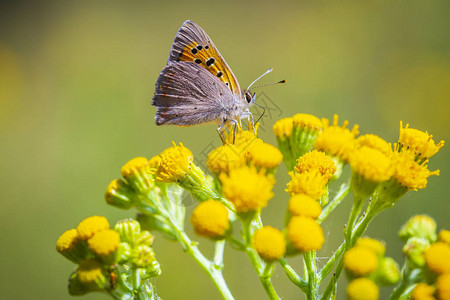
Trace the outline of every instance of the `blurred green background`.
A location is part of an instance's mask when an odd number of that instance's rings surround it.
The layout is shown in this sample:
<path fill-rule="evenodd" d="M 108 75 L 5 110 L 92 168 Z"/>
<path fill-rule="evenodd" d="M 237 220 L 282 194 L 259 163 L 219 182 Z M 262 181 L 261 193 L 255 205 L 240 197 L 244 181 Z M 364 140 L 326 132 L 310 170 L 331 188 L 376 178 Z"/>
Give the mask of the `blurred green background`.
<path fill-rule="evenodd" d="M 361 133 L 375 133 L 393 142 L 397 139 L 400 120 L 433 134 L 436 140 L 450 140 L 449 114 L 450 102 L 450 2 L 446 0 L 430 1 L 291 1 L 236 1 L 206 2 L 194 1 L 162 1 L 2 1 L 0 5 L 0 200 L 0 266 L 0 295 L 2 299 L 69 299 L 66 286 L 68 276 L 74 266 L 55 251 L 55 242 L 59 235 L 86 217 L 95 214 L 105 215 L 112 223 L 122 218 L 135 216 L 133 211 L 122 211 L 105 205 L 103 194 L 109 182 L 120 175 L 120 167 L 132 157 L 156 155 L 174 140 L 182 142 L 193 151 L 200 163 L 205 161 L 204 150 L 220 142 L 213 125 L 186 128 L 158 127 L 153 122 L 155 110 L 150 104 L 157 76 L 166 62 L 175 33 L 184 20 L 190 19 L 201 25 L 211 37 L 244 87 L 271 66 L 275 71 L 261 81 L 268 82 L 286 79 L 288 84 L 259 90 L 261 100 L 270 109 L 261 126 L 260 136 L 268 142 L 276 143 L 270 127 L 278 119 L 301 111 L 330 119 L 335 112 L 352 124 L 360 124 Z M 446 146 L 430 161 L 430 169 L 441 169 L 441 176 L 430 178 L 428 189 L 408 193 L 395 208 L 384 212 L 370 225 L 369 235 L 387 241 L 387 254 L 403 263 L 397 230 L 412 215 L 422 213 L 433 215 L 440 228 L 450 228 L 450 198 L 448 190 L 450 154 Z M 165 299 L 218 299 L 218 294 L 206 275 L 178 246 L 157 235 L 154 246 L 164 274 L 155 281 L 158 293 Z M 265 299 L 264 292 L 245 255 L 229 250 L 226 254 L 225 276 L 236 299 Z M 275 196 L 263 214 L 264 222 L 281 228 L 288 197 L 284 190 L 288 177 L 283 165 L 279 170 Z M 348 199 L 324 225 L 327 242 L 319 256 L 326 257 L 342 241 L 341 231 L 352 199 Z M 303 299 L 302 295 L 277 267 L 273 282 L 284 299 Z M 83 299 L 108 299 L 102 294 L 90 294 Z M 194 237 L 209 251 L 212 245 L 209 241 Z M 301 264 L 298 258 L 290 260 L 297 269 Z M 188 214 L 195 204 L 187 198 Z"/>

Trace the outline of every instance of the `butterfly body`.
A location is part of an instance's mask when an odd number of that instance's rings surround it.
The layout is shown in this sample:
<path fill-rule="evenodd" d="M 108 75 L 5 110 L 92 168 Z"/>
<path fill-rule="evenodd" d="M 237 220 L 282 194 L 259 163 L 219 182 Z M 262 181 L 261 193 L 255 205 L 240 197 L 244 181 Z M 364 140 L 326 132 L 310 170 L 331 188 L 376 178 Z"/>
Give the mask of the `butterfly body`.
<path fill-rule="evenodd" d="M 155 120 L 157 125 L 169 124 L 181 126 L 188 126 L 215 121 L 222 124 L 220 129 L 230 122 L 236 123 L 242 118 L 252 116 L 248 109 L 253 103 L 255 97 L 241 90 L 235 76 L 207 34 L 196 24 L 190 21 L 185 21 L 178 32 L 172 46 L 167 64 L 161 72 L 155 85 L 155 92 L 152 103 L 157 109 Z"/>

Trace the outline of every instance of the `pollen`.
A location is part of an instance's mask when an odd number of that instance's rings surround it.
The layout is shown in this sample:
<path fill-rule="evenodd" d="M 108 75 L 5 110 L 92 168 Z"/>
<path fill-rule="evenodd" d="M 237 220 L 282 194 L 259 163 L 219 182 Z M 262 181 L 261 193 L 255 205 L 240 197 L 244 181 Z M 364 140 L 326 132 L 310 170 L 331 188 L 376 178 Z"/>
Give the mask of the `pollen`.
<path fill-rule="evenodd" d="M 450 245 L 442 242 L 436 242 L 429 247 L 425 252 L 425 260 L 426 264 L 430 270 L 437 274 L 450 273 Z"/>
<path fill-rule="evenodd" d="M 413 153 L 417 158 L 422 159 L 427 159 L 431 157 L 435 154 L 445 145 L 443 140 L 436 145 L 431 135 L 426 132 L 411 128 L 410 129 L 408 123 L 403 129 L 403 124 L 400 120 L 400 131 L 398 143 L 402 151 L 409 151 Z"/>
<path fill-rule="evenodd" d="M 185 147 L 181 142 L 179 146 L 173 142 L 173 146 L 163 151 L 160 155 L 161 159 L 160 163 L 156 172 L 156 180 L 160 182 L 175 183 L 182 179 L 186 177 L 188 172 L 190 171 L 190 166 L 193 160 L 193 156 L 191 151 Z"/>
<path fill-rule="evenodd" d="M 324 237 L 323 231 L 319 224 L 315 220 L 311 218 L 300 216 L 293 216 L 288 225 L 287 231 L 287 235 L 290 241 L 295 248 L 303 252 L 306 252 L 314 250 L 320 250 L 325 240 Z"/>
<path fill-rule="evenodd" d="M 79 279 L 81 282 L 86 284 L 96 282 L 100 279 L 99 278 L 103 277 L 101 265 L 97 260 L 93 259 L 89 259 L 82 262 L 81 262 L 77 270 L 77 275 Z"/>
<path fill-rule="evenodd" d="M 231 169 L 243 166 L 246 162 L 246 160 L 239 149 L 234 146 L 229 144 L 225 144 L 216 148 L 209 153 L 207 159 L 206 164 L 209 170 L 213 173 L 217 175 L 223 172 L 228 173 Z"/>
<path fill-rule="evenodd" d="M 81 221 L 77 227 L 78 236 L 79 236 L 81 240 L 86 240 L 90 238 L 97 232 L 103 231 L 109 229 L 110 227 L 109 223 L 105 217 L 101 216 L 91 216 Z"/>
<path fill-rule="evenodd" d="M 357 148 L 366 146 L 367 147 L 378 150 L 386 155 L 391 155 L 389 154 L 393 151 L 391 149 L 391 145 L 382 138 L 376 135 L 372 134 L 367 134 L 359 136 L 356 140 L 356 146 Z"/>
<path fill-rule="evenodd" d="M 320 151 L 322 151 L 332 156 L 339 157 L 342 161 L 347 162 L 355 146 L 355 137 L 359 134 L 358 125 L 354 126 L 351 131 L 347 129 L 348 121 L 344 121 L 342 127 L 338 126 L 338 116 L 334 114 L 333 123 L 331 126 L 328 124 L 328 120 L 323 120 L 324 125 L 324 129 L 318 136 L 314 144 L 314 148 Z"/>
<path fill-rule="evenodd" d="M 269 261 L 277 260 L 282 258 L 286 250 L 286 243 L 283 235 L 281 231 L 273 227 L 269 226 L 264 226 L 256 231 L 253 237 L 253 245 L 256 250 L 262 259 Z"/>
<path fill-rule="evenodd" d="M 371 279 L 365 278 L 357 278 L 349 283 L 346 290 L 348 300 L 375 300 L 379 299 L 379 291 L 378 287 Z"/>
<path fill-rule="evenodd" d="M 95 253 L 100 256 L 106 256 L 111 254 L 115 252 L 119 246 L 120 241 L 120 237 L 119 233 L 111 229 L 106 230 L 97 233 L 92 237 L 88 241 L 88 245 L 91 250 Z"/>
<path fill-rule="evenodd" d="M 61 253 L 71 249 L 76 245 L 79 243 L 78 231 L 75 229 L 70 229 L 65 232 L 59 237 L 57 241 L 56 246 L 57 251 Z"/>
<path fill-rule="evenodd" d="M 277 167 L 281 162 L 283 157 L 279 149 L 274 146 L 270 144 L 266 143 L 260 143 L 250 148 L 248 154 L 250 162 L 256 166 L 261 168 L 272 169 Z"/>
<path fill-rule="evenodd" d="M 292 196 L 289 201 L 288 206 L 289 211 L 292 215 L 297 216 L 303 216 L 312 218 L 317 219 L 321 213 L 321 207 L 320 203 L 310 196 L 305 194 L 298 194 Z"/>
<path fill-rule="evenodd" d="M 432 175 L 439 175 L 439 170 L 433 171 L 429 171 L 426 164 L 426 161 L 420 164 L 415 161 L 411 155 L 406 152 L 401 152 L 396 154 L 394 160 L 395 165 L 395 169 L 393 177 L 403 186 L 411 190 L 422 189 L 426 187 L 428 181 L 427 178 Z"/>
<path fill-rule="evenodd" d="M 316 150 L 312 150 L 314 151 L 309 152 L 302 156 L 297 160 L 297 165 L 293 168 L 297 173 L 301 173 L 308 172 L 312 170 L 317 170 L 325 177 L 329 180 L 333 175 L 336 171 L 336 166 L 333 160 L 328 156 L 324 153 Z"/>
<path fill-rule="evenodd" d="M 190 221 L 194 229 L 197 234 L 205 237 L 218 238 L 224 237 L 226 233 L 230 226 L 229 221 L 228 214 L 228 210 L 221 202 L 210 199 L 206 201 L 199 204 L 194 210 L 190 219 Z"/>
<path fill-rule="evenodd" d="M 291 136 L 293 127 L 293 118 L 285 118 L 279 120 L 275 123 L 273 127 L 273 131 L 277 138 L 287 138 Z"/>
<path fill-rule="evenodd" d="M 390 157 L 380 151 L 376 149 L 363 146 L 352 153 L 350 157 L 349 162 L 354 172 L 362 176 L 363 178 L 372 182 L 382 182 L 390 179 L 394 172 L 394 166 L 393 162 Z"/>
<path fill-rule="evenodd" d="M 230 170 L 229 174 L 222 173 L 219 178 L 222 184 L 223 193 L 226 198 L 233 203 L 238 213 L 241 212 L 255 211 L 267 206 L 268 201 L 274 196 L 272 191 L 275 181 L 274 177 L 270 174 L 266 176 L 264 174 L 264 170 L 257 171 L 255 167 L 251 166 L 244 166 L 240 168 Z"/>
<path fill-rule="evenodd" d="M 324 192 L 325 192 L 324 188 L 328 182 L 328 179 L 321 174 L 318 170 L 312 170 L 308 172 L 299 173 L 295 174 L 292 172 L 288 172 L 291 177 L 291 181 L 287 184 L 287 188 L 286 190 L 291 196 L 297 194 L 305 194 L 310 196 L 315 199 L 319 199 Z"/>
<path fill-rule="evenodd" d="M 373 272 L 377 268 L 378 264 L 378 259 L 376 254 L 368 248 L 359 246 L 355 246 L 347 251 L 344 256 L 344 265 L 347 270 L 353 274 L 357 276 L 362 276 L 367 275 Z"/>

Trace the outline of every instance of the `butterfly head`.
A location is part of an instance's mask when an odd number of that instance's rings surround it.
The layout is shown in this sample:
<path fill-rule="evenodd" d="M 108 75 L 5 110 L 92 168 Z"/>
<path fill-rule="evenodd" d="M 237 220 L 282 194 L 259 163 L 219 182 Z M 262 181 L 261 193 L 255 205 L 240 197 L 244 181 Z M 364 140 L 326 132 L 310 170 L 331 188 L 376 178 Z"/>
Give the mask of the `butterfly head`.
<path fill-rule="evenodd" d="M 253 93 L 253 94 L 249 91 L 248 90 L 244 90 L 243 92 L 245 97 L 245 99 L 248 105 L 250 106 L 254 104 L 256 99 L 256 93 Z"/>

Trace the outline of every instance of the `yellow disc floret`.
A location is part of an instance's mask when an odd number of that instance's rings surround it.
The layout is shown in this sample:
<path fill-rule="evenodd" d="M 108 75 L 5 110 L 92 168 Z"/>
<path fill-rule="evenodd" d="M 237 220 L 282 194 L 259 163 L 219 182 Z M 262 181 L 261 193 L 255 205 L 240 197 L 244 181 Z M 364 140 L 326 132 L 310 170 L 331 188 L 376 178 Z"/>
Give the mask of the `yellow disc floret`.
<path fill-rule="evenodd" d="M 137 157 L 127 162 L 121 169 L 121 173 L 123 177 L 127 177 L 127 176 L 132 174 L 138 170 L 148 169 L 149 172 L 148 159 L 144 157 Z"/>
<path fill-rule="evenodd" d="M 328 179 L 321 174 L 318 170 L 312 170 L 308 172 L 294 174 L 293 172 L 288 172 L 291 177 L 291 181 L 287 185 L 286 191 L 291 195 L 300 194 L 306 194 L 318 200 L 325 191 L 324 188 L 328 182 Z"/>
<path fill-rule="evenodd" d="M 357 240 L 356 245 L 357 246 L 366 248 L 370 250 L 379 256 L 383 256 L 385 252 L 385 245 L 380 241 L 367 237 L 362 237 Z"/>
<path fill-rule="evenodd" d="M 200 235 L 205 237 L 218 238 L 224 237 L 226 233 L 230 226 L 229 221 L 228 214 L 228 210 L 221 202 L 210 199 L 206 201 L 199 204 L 194 210 L 190 219 L 190 221 L 196 233 Z"/>
<path fill-rule="evenodd" d="M 351 166 L 353 171 L 361 176 L 365 179 L 372 182 L 382 182 L 390 179 L 394 172 L 394 167 L 393 162 L 390 157 L 376 149 L 371 148 L 364 146 L 353 152 L 349 159 L 349 162 Z"/>
<path fill-rule="evenodd" d="M 411 156 L 405 152 L 401 152 L 396 155 L 394 159 L 395 169 L 393 176 L 400 184 L 410 190 L 414 190 L 421 189 L 425 188 L 427 184 L 427 178 L 432 175 L 439 175 L 439 170 L 433 171 L 429 171 L 425 163 L 420 164 L 413 160 Z"/>
<path fill-rule="evenodd" d="M 425 283 L 418 283 L 415 287 L 411 294 L 411 300 L 435 300 L 434 296 L 433 295 L 435 291 L 435 288 Z"/>
<path fill-rule="evenodd" d="M 119 246 L 120 241 L 120 237 L 119 233 L 111 229 L 108 229 L 97 233 L 92 237 L 88 240 L 88 245 L 91 250 L 96 254 L 100 256 L 107 256 L 115 252 Z"/>
<path fill-rule="evenodd" d="M 323 125 L 320 119 L 315 116 L 310 114 L 299 113 L 295 115 L 294 115 L 292 119 L 293 119 L 293 124 L 295 127 L 311 129 L 318 131 L 322 129 Z"/>
<path fill-rule="evenodd" d="M 223 172 L 228 173 L 230 169 L 240 167 L 245 164 L 246 161 L 242 151 L 236 147 L 230 144 L 226 144 L 216 148 L 209 153 L 207 159 L 206 164 L 209 170 L 213 173 L 217 175 Z"/>
<path fill-rule="evenodd" d="M 283 158 L 282 154 L 281 154 L 280 150 L 272 145 L 267 143 L 260 143 L 250 148 L 248 154 L 250 163 L 255 165 L 256 167 L 261 168 L 272 169 L 277 167 L 281 162 Z"/>
<path fill-rule="evenodd" d="M 379 290 L 377 285 L 371 280 L 367 278 L 357 278 L 349 283 L 346 290 L 347 296 L 349 300 L 377 300 L 379 297 Z"/>
<path fill-rule="evenodd" d="M 93 236 L 96 232 L 98 232 L 106 230 L 110 228 L 109 222 L 108 221 L 105 217 L 101 216 L 92 216 L 85 219 L 82 222 L 81 221 L 77 227 L 78 235 L 82 240 L 86 240 Z"/>
<path fill-rule="evenodd" d="M 291 197 L 288 204 L 288 208 L 290 213 L 295 216 L 303 216 L 312 218 L 317 219 L 321 213 L 321 206 L 319 202 L 310 196 L 305 194 L 296 194 Z"/>
<path fill-rule="evenodd" d="M 429 247 L 425 252 L 425 262 L 429 269 L 435 273 L 439 274 L 450 273 L 450 245 L 442 242 L 436 242 Z"/>
<path fill-rule="evenodd" d="M 293 216 L 288 225 L 287 232 L 288 238 L 291 243 L 296 249 L 301 251 L 306 252 L 314 250 L 320 250 L 324 242 L 324 236 L 323 231 L 319 224 L 315 220 L 311 218 L 300 216 Z"/>
<path fill-rule="evenodd" d="M 286 243 L 283 234 L 277 229 L 273 227 L 269 226 L 265 226 L 255 231 L 253 238 L 253 245 L 256 250 L 261 257 L 266 260 L 270 261 L 277 260 L 283 257 L 286 250 Z"/>
<path fill-rule="evenodd" d="M 190 165 L 192 164 L 193 160 L 193 156 L 191 151 L 185 147 L 180 142 L 180 146 L 176 145 L 173 141 L 173 146 L 165 150 L 160 154 L 161 160 L 156 173 L 156 179 L 160 182 L 175 183 L 179 180 L 185 178 L 190 169 Z"/>
<path fill-rule="evenodd" d="M 429 158 L 438 152 L 444 145 L 444 141 L 441 141 L 436 145 L 431 135 L 426 132 L 411 128 L 410 129 L 408 123 L 403 129 L 403 124 L 400 120 L 400 133 L 398 142 L 400 147 L 402 151 L 408 151 L 413 153 L 416 157 L 421 159 L 425 159 Z"/>
<path fill-rule="evenodd" d="M 224 196 L 234 204 L 237 212 L 242 212 L 255 211 L 266 206 L 268 202 L 273 196 L 272 190 L 275 180 L 272 175 L 264 176 L 264 170 L 258 171 L 252 166 L 245 166 L 240 168 L 230 170 L 229 174 L 221 173 L 220 179 Z"/>
<path fill-rule="evenodd" d="M 59 237 L 57 241 L 56 246 L 57 251 L 61 253 L 66 251 L 74 247 L 79 241 L 78 231 L 75 229 L 70 229 L 65 232 Z"/>
<path fill-rule="evenodd" d="M 436 283 L 438 299 L 441 300 L 449 300 L 450 298 L 450 273 L 446 273 L 439 276 Z"/>
<path fill-rule="evenodd" d="M 291 136 L 293 127 L 293 119 L 291 118 L 286 118 L 278 120 L 273 127 L 273 131 L 277 138 L 286 138 Z"/>
<path fill-rule="evenodd" d="M 315 142 L 314 147 L 316 149 L 324 152 L 332 156 L 339 157 L 343 162 L 348 162 L 349 157 L 353 150 L 355 146 L 355 138 L 359 132 L 357 124 L 351 130 L 347 129 L 348 121 L 344 121 L 342 127 L 338 126 L 338 116 L 334 114 L 333 123 L 330 127 L 327 121 L 324 121 L 324 127 L 323 131 L 319 134 Z"/>
<path fill-rule="evenodd" d="M 391 149 L 391 145 L 379 136 L 372 134 L 367 134 L 359 136 L 356 140 L 356 147 L 359 148 L 365 146 L 374 149 L 378 150 L 386 155 L 390 155 L 392 151 Z"/>
<path fill-rule="evenodd" d="M 372 272 L 377 268 L 378 264 L 378 260 L 377 256 L 374 252 L 367 248 L 358 246 L 355 246 L 347 251 L 344 256 L 344 265 L 347 270 L 353 274 L 357 276 L 363 276 L 368 274 Z"/>
<path fill-rule="evenodd" d="M 438 235 L 439 241 L 446 243 L 449 245 L 450 245 L 450 230 L 441 230 Z"/>
<path fill-rule="evenodd" d="M 330 179 L 336 171 L 336 166 L 333 160 L 328 156 L 325 153 L 315 150 L 307 153 L 299 158 L 295 167 L 294 166 L 294 170 L 298 173 L 308 172 L 312 170 L 318 170 L 322 175 L 328 179 Z"/>
<path fill-rule="evenodd" d="M 104 279 L 100 262 L 94 259 L 88 259 L 80 263 L 76 272 L 79 280 L 83 283 L 87 284 L 97 282 L 100 280 Z"/>

